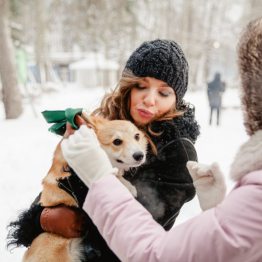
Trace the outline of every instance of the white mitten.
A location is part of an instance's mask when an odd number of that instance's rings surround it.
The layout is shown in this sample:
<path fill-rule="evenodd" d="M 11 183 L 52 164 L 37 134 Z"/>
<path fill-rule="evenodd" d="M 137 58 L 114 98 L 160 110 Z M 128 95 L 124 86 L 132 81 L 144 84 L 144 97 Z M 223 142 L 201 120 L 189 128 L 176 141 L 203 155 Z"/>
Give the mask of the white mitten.
<path fill-rule="evenodd" d="M 106 153 L 101 147 L 94 131 L 83 124 L 74 134 L 70 135 L 68 139 L 64 139 L 61 144 L 62 152 L 65 159 L 68 163 L 73 169 L 82 181 L 90 188 L 91 183 L 103 177 L 104 176 L 117 173 L 117 169 L 112 167 L 111 163 Z"/>
<path fill-rule="evenodd" d="M 226 186 L 225 182 L 224 177 L 217 163 L 213 163 L 212 165 L 206 165 L 202 164 L 192 161 L 187 161 L 187 167 L 191 176 L 193 180 L 193 183 L 196 189 L 196 193 L 200 204 L 200 206 L 203 211 L 213 207 L 220 203 L 224 199 L 226 192 Z"/>

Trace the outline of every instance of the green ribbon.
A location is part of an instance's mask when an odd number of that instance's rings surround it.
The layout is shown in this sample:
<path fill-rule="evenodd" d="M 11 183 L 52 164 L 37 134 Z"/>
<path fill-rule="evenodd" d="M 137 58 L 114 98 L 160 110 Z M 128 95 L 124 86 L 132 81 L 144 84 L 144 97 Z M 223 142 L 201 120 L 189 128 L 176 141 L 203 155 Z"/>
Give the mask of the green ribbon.
<path fill-rule="evenodd" d="M 65 110 L 45 111 L 41 112 L 47 122 L 50 123 L 54 123 L 48 130 L 53 133 L 63 136 L 66 130 L 66 123 L 69 122 L 74 129 L 78 129 L 78 127 L 75 123 L 74 120 L 76 115 L 81 115 L 83 108 L 68 108 Z"/>

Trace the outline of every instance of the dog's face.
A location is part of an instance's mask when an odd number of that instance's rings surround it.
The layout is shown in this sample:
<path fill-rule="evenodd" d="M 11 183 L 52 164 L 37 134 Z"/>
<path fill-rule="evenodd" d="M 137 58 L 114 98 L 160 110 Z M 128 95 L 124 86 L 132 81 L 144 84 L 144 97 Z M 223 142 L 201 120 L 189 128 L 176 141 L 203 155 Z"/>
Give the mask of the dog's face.
<path fill-rule="evenodd" d="M 88 122 L 95 131 L 102 148 L 103 148 L 109 157 L 112 165 L 117 168 L 127 170 L 132 167 L 136 167 L 141 165 L 145 162 L 146 158 L 147 140 L 143 132 L 138 129 L 135 125 L 128 121 L 122 120 L 111 120 L 111 121 L 98 117 L 88 117 Z"/>

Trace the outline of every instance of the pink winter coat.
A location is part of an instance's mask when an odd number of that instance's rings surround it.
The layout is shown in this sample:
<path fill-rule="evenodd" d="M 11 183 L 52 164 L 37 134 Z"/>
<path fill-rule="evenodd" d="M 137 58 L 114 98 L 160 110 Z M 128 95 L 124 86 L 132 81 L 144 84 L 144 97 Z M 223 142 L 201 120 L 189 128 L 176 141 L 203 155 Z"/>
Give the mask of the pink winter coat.
<path fill-rule="evenodd" d="M 110 247 L 120 259 L 121 261 L 150 262 L 156 261 L 167 262 L 171 261 L 188 262 L 194 261 L 199 262 L 209 261 L 234 262 L 262 262 L 262 131 L 259 131 L 245 144 L 241 148 L 232 166 L 231 177 L 237 181 L 236 186 L 220 205 L 204 212 L 197 216 L 178 226 L 173 227 L 170 231 L 166 231 L 157 223 L 153 219 L 143 206 L 136 201 L 115 176 L 107 176 L 92 184 L 85 202 L 84 208 L 97 226 L 100 232 Z"/>

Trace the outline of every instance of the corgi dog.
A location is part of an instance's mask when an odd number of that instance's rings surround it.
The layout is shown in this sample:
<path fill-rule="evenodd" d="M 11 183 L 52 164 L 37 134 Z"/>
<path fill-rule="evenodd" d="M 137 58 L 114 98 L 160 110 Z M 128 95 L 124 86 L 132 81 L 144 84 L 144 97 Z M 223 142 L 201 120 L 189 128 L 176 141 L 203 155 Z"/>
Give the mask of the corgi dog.
<path fill-rule="evenodd" d="M 113 166 L 119 169 L 117 176 L 120 180 L 130 191 L 135 197 L 137 193 L 134 186 L 129 182 L 123 178 L 124 171 L 132 167 L 137 167 L 145 163 L 148 141 L 144 133 L 129 121 L 123 120 L 107 120 L 101 117 L 93 116 L 88 116 L 84 111 L 81 116 L 84 120 L 87 126 L 94 129 L 101 146 L 107 154 Z M 70 262 L 75 262 L 84 261 L 82 249 L 82 238 L 76 238 L 69 239 L 50 233 L 44 232 L 34 239 L 31 246 L 26 251 L 23 258 L 23 262 L 40 262 L 44 261 L 53 262 L 57 261 Z M 43 188 L 40 199 L 39 204 L 44 207 L 50 207 L 63 204 L 68 206 L 79 207 L 77 200 L 71 195 L 62 189 L 58 187 L 58 179 L 64 179 L 72 174 L 68 171 L 68 165 L 63 157 L 61 149 L 61 141 L 55 149 L 52 165 L 48 173 L 42 182 Z"/>

